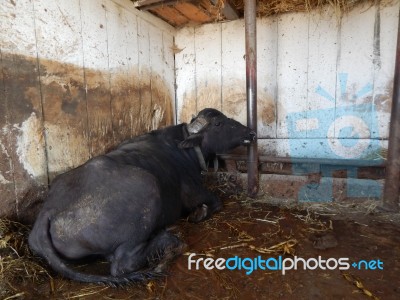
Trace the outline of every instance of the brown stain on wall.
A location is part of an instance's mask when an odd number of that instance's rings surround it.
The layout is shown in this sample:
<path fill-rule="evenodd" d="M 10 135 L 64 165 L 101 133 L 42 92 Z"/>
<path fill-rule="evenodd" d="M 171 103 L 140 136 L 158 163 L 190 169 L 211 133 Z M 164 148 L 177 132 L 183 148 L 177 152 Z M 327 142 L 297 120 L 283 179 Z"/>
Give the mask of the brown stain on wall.
<path fill-rule="evenodd" d="M 47 183 L 47 177 L 44 171 L 45 167 L 43 159 L 44 152 L 36 149 L 44 146 L 44 141 L 41 134 L 41 108 L 40 93 L 34 92 L 40 90 L 39 85 L 37 63 L 34 59 L 30 60 L 22 59 L 19 55 L 9 54 L 2 52 L 1 59 L 1 82 L 3 89 L 1 103 L 3 117 L 0 122 L 0 134 L 2 159 L 5 163 L 0 169 L 1 174 L 4 179 L 2 184 L 0 181 L 0 193 L 2 200 L 0 208 L 0 214 L 15 216 L 19 214 L 23 203 L 20 201 L 31 187 L 35 188 L 39 186 Z M 25 166 L 21 161 L 20 153 L 22 153 L 22 147 L 25 147 L 26 151 L 32 155 L 32 159 L 30 163 Z M 30 125 L 29 133 L 23 135 L 23 129 Z M 33 178 L 32 172 L 38 175 L 37 178 Z"/>
<path fill-rule="evenodd" d="M 390 113 L 391 113 L 392 102 L 393 94 L 393 79 L 387 83 L 383 93 L 376 94 L 374 97 L 374 103 L 377 111 L 381 112 Z"/>
<path fill-rule="evenodd" d="M 4 72 L 0 72 L 0 190 L 1 198 L 0 214 L 2 215 L 11 214 L 15 212 L 15 191 L 13 174 L 12 169 L 12 158 L 10 157 L 9 144 L 9 136 L 3 130 L 3 128 L 7 127 L 8 121 L 8 102 L 6 97 L 6 93 L 4 83 Z M 3 67 L 1 64 L 0 66 L 2 69 Z"/>
<path fill-rule="evenodd" d="M 196 94 L 192 91 L 186 91 L 184 95 L 182 100 L 182 104 L 181 108 L 179 112 L 179 118 L 180 122 L 184 123 L 188 123 L 191 121 L 192 115 L 196 114 L 197 112 Z"/>
<path fill-rule="evenodd" d="M 107 71 L 94 70 L 74 65 L 48 60 L 34 58 L 17 55 L 2 53 L 1 60 L 1 83 L 2 87 L 0 107 L 1 111 L 0 124 L 0 156 L 1 160 L 0 173 L 4 178 L 0 177 L 0 192 L 2 196 L 0 207 L 0 216 L 9 216 L 19 210 L 19 217 L 23 216 L 23 210 L 29 210 L 34 199 L 42 197 L 48 181 L 47 176 L 51 179 L 56 175 L 81 164 L 91 157 L 107 152 L 125 139 L 152 129 L 172 124 L 172 95 L 160 75 L 146 71 L 150 75 L 148 81 L 142 81 L 135 70 L 131 73 L 116 70 L 112 75 Z M 42 153 L 43 157 L 34 153 Z"/>
<path fill-rule="evenodd" d="M 259 116 L 259 120 L 262 120 L 263 125 L 266 126 L 275 123 L 276 119 L 276 107 L 275 102 L 271 97 L 265 96 L 263 98 L 259 97 L 258 102 L 260 105 L 260 109 L 258 110 Z"/>
<path fill-rule="evenodd" d="M 89 151 L 91 156 L 95 156 L 104 153 L 114 145 L 111 108 L 111 97 L 109 79 L 107 75 L 100 71 L 96 70 L 85 69 L 86 89 L 86 98 L 88 117 L 88 127 Z"/>
<path fill-rule="evenodd" d="M 49 174 L 51 179 L 60 172 L 62 172 L 72 167 L 76 167 L 84 162 L 90 157 L 87 138 L 88 134 L 87 121 L 87 108 L 85 94 L 84 76 L 83 69 L 70 64 L 61 64 L 57 62 L 49 60 L 40 60 L 40 74 L 43 108 L 44 123 L 45 129 Z"/>
<path fill-rule="evenodd" d="M 220 109 L 222 105 L 222 111 L 230 117 L 232 117 L 241 122 L 246 124 L 246 91 L 244 90 L 245 82 L 238 81 L 222 87 L 222 101 L 221 98 L 221 88 L 216 85 L 210 85 L 202 87 L 197 91 L 197 97 L 195 91 L 189 91 L 183 98 L 183 104 L 180 113 L 180 120 L 183 122 L 188 122 L 191 120 L 191 116 L 204 108 L 209 107 Z M 276 107 L 274 99 L 264 91 L 258 90 L 257 101 L 257 111 L 259 123 L 263 126 L 267 126 L 274 123 L 276 119 Z"/>

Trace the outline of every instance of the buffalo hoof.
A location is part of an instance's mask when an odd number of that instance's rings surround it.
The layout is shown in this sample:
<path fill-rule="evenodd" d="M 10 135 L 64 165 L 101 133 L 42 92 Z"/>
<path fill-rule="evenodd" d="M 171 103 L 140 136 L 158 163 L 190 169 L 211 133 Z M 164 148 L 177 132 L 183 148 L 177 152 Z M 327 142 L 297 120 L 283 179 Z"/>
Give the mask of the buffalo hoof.
<path fill-rule="evenodd" d="M 209 209 L 207 205 L 205 204 L 201 204 L 203 205 L 197 208 L 189 215 L 188 220 L 188 221 L 193 223 L 197 223 L 205 219 L 209 216 Z"/>

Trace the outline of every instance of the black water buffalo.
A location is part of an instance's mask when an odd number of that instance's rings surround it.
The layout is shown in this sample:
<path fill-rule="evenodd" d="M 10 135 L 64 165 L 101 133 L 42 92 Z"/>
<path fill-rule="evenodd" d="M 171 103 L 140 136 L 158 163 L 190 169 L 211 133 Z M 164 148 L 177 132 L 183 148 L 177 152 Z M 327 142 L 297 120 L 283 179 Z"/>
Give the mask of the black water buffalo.
<path fill-rule="evenodd" d="M 119 145 L 116 150 L 94 158 L 82 165 L 55 178 L 51 185 L 48 196 L 29 236 L 29 244 L 33 252 L 45 258 L 52 268 L 64 276 L 77 281 L 119 284 L 130 281 L 138 281 L 156 276 L 168 260 L 181 253 L 183 244 L 178 238 L 165 229 L 183 216 L 194 222 L 199 222 L 221 209 L 221 202 L 217 197 L 202 186 L 201 172 L 205 167 L 205 163 L 216 154 L 232 149 L 242 144 L 248 143 L 255 138 L 255 133 L 235 120 L 228 118 L 217 110 L 208 108 L 201 111 L 190 123 L 167 127 L 128 140 Z M 96 275 L 79 272 L 68 266 L 65 262 L 95 255 L 106 258 L 110 263 L 110 275 Z"/>

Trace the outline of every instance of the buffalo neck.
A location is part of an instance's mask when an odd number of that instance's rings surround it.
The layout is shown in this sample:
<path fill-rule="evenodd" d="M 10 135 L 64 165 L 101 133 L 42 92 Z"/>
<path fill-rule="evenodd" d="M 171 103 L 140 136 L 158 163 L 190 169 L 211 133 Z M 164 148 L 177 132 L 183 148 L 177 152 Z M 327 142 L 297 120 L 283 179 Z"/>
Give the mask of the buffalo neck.
<path fill-rule="evenodd" d="M 194 146 L 193 149 L 194 150 L 198 160 L 200 167 L 203 172 L 207 172 L 208 170 L 208 165 L 207 160 L 200 145 L 196 146 Z M 183 137 L 184 139 L 191 135 L 190 134 L 186 123 L 182 128 L 183 133 Z"/>

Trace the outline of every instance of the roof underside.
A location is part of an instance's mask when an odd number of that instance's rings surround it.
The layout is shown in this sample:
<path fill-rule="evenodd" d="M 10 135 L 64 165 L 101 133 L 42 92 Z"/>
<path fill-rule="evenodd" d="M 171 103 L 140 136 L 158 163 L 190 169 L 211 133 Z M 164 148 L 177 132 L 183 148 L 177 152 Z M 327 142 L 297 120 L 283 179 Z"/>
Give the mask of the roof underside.
<path fill-rule="evenodd" d="M 175 27 L 180 27 L 229 20 L 234 20 L 243 17 L 244 9 L 244 0 L 131 0 L 138 9 L 150 12 Z M 338 14 L 349 10 L 361 2 L 369 2 L 374 3 L 375 0 L 257 0 L 257 12 L 258 16 L 265 16 L 288 12 L 302 12 L 328 5 L 332 6 Z M 380 0 L 380 2 L 389 2 L 395 0 Z"/>

